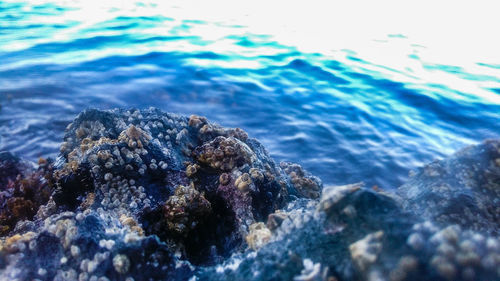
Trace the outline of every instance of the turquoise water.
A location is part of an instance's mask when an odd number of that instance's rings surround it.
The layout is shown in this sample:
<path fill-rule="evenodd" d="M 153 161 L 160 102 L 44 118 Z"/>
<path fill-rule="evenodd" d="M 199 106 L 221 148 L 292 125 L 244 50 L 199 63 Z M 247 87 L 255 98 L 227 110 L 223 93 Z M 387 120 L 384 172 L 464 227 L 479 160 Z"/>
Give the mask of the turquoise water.
<path fill-rule="evenodd" d="M 410 170 L 434 159 L 443 157 L 464 146 L 500 136 L 500 60 L 483 49 L 463 45 L 453 38 L 437 42 L 418 36 L 410 26 L 402 26 L 396 33 L 382 27 L 359 26 L 338 17 L 332 22 L 326 9 L 318 8 L 311 21 L 289 13 L 275 15 L 275 9 L 248 5 L 242 8 L 232 5 L 221 7 L 181 2 L 144 1 L 138 2 L 108 1 L 0 1 L 0 150 L 9 150 L 29 159 L 56 155 L 66 125 L 82 110 L 89 107 L 107 108 L 124 107 L 146 108 L 152 106 L 177 113 L 203 115 L 225 126 L 241 127 L 263 142 L 275 159 L 298 162 L 329 184 L 341 184 L 361 181 L 384 188 L 395 188 L 406 179 Z M 478 46 L 494 48 L 489 42 L 479 42 Z M 482 38 L 468 38 L 464 29 L 463 42 Z"/>

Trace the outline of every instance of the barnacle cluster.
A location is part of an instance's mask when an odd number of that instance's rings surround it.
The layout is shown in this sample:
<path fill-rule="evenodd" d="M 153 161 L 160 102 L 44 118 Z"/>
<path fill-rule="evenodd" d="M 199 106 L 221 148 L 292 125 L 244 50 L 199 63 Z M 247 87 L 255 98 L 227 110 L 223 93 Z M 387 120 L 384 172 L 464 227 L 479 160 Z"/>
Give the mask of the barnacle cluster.
<path fill-rule="evenodd" d="M 409 181 L 396 191 L 398 195 L 405 198 L 404 208 L 410 211 L 419 213 L 426 219 L 444 224 L 457 224 L 465 228 L 493 234 L 500 234 L 500 206 L 498 202 L 500 195 L 500 166 L 496 164 L 500 156 L 500 142 L 496 140 L 487 140 L 480 145 L 464 148 L 455 154 L 442 161 L 435 161 L 415 171 Z"/>
<path fill-rule="evenodd" d="M 316 177 L 309 174 L 299 165 L 294 163 L 286 162 L 281 162 L 280 165 L 286 174 L 290 177 L 291 181 L 294 186 L 303 197 L 314 199 L 319 198 L 321 190 L 321 181 Z"/>
<path fill-rule="evenodd" d="M 209 201 L 204 198 L 203 194 L 196 190 L 193 185 L 187 187 L 180 185 L 175 192 L 165 203 L 163 208 L 165 218 L 164 218 L 168 228 L 169 229 L 180 234 L 186 233 L 190 230 L 196 227 L 197 223 L 207 216 L 211 214 L 211 205 Z"/>
<path fill-rule="evenodd" d="M 192 264 L 204 264 L 219 260 L 247 244 L 246 235 L 255 235 L 255 225 L 264 225 L 262 221 L 287 200 L 285 191 L 293 187 L 282 187 L 287 181 L 259 143 L 251 139 L 242 129 L 227 129 L 210 123 L 203 117 L 193 116 L 189 119 L 154 109 L 144 110 L 84 111 L 68 126 L 58 161 L 40 161 L 38 170 L 28 167 L 16 167 L 8 161 L 0 161 L 0 173 L 4 173 L 0 211 L 1 232 L 0 263 L 7 266 L 0 270 L 0 279 L 81 280 L 153 280 L 174 279 L 185 280 L 194 273 Z M 266 227 L 262 229 L 250 245 L 254 249 L 265 242 Z"/>
<path fill-rule="evenodd" d="M 209 123 L 206 117 L 195 115 L 191 115 L 188 122 L 189 126 L 195 129 L 199 132 L 198 138 L 204 141 L 212 139 L 219 136 L 233 137 L 245 143 L 248 138 L 248 134 L 243 130 L 239 128 L 232 128 L 228 129 L 224 128 L 212 123 Z"/>
<path fill-rule="evenodd" d="M 208 165 L 212 168 L 224 171 L 230 171 L 245 164 L 251 164 L 256 157 L 251 149 L 246 144 L 235 138 L 219 136 L 211 141 L 205 143 L 196 149 L 195 152 L 197 159 L 200 163 Z"/>
<path fill-rule="evenodd" d="M 119 141 L 127 144 L 129 148 L 133 149 L 138 148 L 143 148 L 148 144 L 151 139 L 151 136 L 142 130 L 143 129 L 138 128 L 134 125 L 130 125 L 127 129 L 121 132 L 118 138 Z"/>
<path fill-rule="evenodd" d="M 476 231 L 463 229 L 458 225 L 452 225 L 445 227 L 440 227 L 429 221 L 424 222 L 413 225 L 412 230 L 407 239 L 407 244 L 415 253 L 421 253 L 427 250 L 429 257 L 429 267 L 433 269 L 440 277 L 446 280 L 477 280 L 482 275 L 488 272 L 493 276 L 500 276 L 500 272 L 497 270 L 500 265 L 500 239 L 496 236 L 487 235 Z M 411 273 L 403 267 L 408 264 L 408 259 L 414 260 L 419 267 L 422 263 L 418 259 L 419 254 L 414 254 L 406 257 L 402 257 L 397 268 L 392 271 L 391 274 L 393 280 L 406 280 Z M 416 271 L 415 265 L 412 270 Z"/>

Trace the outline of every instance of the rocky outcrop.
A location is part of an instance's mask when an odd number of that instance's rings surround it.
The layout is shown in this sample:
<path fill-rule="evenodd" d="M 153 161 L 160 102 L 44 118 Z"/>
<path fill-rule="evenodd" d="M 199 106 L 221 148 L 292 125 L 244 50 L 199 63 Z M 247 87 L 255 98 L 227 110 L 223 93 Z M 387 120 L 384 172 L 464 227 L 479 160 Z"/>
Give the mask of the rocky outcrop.
<path fill-rule="evenodd" d="M 38 168 L 7 153 L 0 154 L 1 195 L 0 202 L 0 279 L 11 280 L 410 280 L 494 280 L 500 278 L 500 241 L 498 237 L 500 174 L 500 141 L 489 141 L 463 150 L 447 159 L 434 162 L 416 171 L 407 183 L 393 192 L 365 188 L 362 183 L 323 188 L 321 181 L 296 164 L 286 162 L 276 165 L 261 144 L 240 129 L 223 128 L 199 116 L 185 117 L 150 109 L 144 110 L 85 110 L 68 126 L 58 159 L 54 161 L 41 159 Z"/>
<path fill-rule="evenodd" d="M 268 225 L 273 234 L 265 246 L 258 251 L 239 254 L 218 267 L 205 270 L 201 278 L 225 280 L 495 280 L 500 278 L 500 240 L 498 236 L 499 211 L 498 206 L 500 183 L 500 162 L 499 155 L 500 141 L 490 140 L 479 145 L 466 148 L 441 161 L 436 161 L 414 172 L 408 182 L 393 192 L 367 189 L 360 184 L 327 187 L 323 190 L 319 202 L 301 199 L 291 202 L 285 209 L 269 216 Z M 276 228 L 276 216 L 280 224 Z"/>
<path fill-rule="evenodd" d="M 462 150 L 442 161 L 435 161 L 419 169 L 412 174 L 409 181 L 398 189 L 397 193 L 405 199 L 404 204 L 405 209 L 420 214 L 425 218 L 443 224 L 457 224 L 464 228 L 480 231 L 496 235 L 500 235 L 500 142 L 496 140 L 489 140 L 478 146 L 470 146 Z"/>
<path fill-rule="evenodd" d="M 188 118 L 151 109 L 145 110 L 84 111 L 68 127 L 61 148 L 61 155 L 55 162 L 45 163 L 37 171 L 12 156 L 2 158 L 1 172 L 5 174 L 1 214 L 3 235 L 1 273 L 2 278 L 26 280 L 37 279 L 48 280 L 77 279 L 88 280 L 108 278 L 114 280 L 175 279 L 184 280 L 194 274 L 196 266 L 210 266 L 227 259 L 232 253 L 244 250 L 251 225 L 264 220 L 291 199 L 300 196 L 290 178 L 273 161 L 262 146 L 240 129 L 227 129 L 208 122 L 204 117 L 194 116 Z M 322 184 L 318 180 L 316 189 Z"/>

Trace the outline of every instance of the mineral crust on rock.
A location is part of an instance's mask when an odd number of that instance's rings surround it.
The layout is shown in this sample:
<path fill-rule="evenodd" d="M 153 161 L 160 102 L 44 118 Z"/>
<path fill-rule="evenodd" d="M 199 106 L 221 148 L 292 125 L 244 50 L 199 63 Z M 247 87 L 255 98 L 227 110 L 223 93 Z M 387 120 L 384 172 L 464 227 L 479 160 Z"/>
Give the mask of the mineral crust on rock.
<path fill-rule="evenodd" d="M 322 188 L 321 181 L 296 164 L 286 162 L 276 165 L 261 144 L 240 129 L 223 128 L 200 116 L 184 117 L 154 109 L 104 111 L 92 109 L 83 112 L 68 126 L 59 156 L 55 161 L 41 159 L 37 167 L 8 153 L 0 153 L 0 280 L 329 280 L 500 280 L 499 198 L 500 182 L 500 141 L 489 141 L 467 148 L 444 160 L 434 162 L 418 170 L 405 185 L 393 191 L 376 191 L 364 187 L 362 183 Z"/>

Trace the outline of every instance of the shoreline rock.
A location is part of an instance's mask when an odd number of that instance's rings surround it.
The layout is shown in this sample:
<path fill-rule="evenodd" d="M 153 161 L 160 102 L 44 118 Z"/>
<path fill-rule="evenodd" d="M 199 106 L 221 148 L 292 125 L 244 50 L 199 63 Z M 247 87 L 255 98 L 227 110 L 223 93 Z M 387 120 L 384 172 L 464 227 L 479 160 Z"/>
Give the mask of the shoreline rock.
<path fill-rule="evenodd" d="M 500 219 L 500 141 L 492 140 L 462 150 L 444 160 L 434 162 L 418 170 L 406 184 L 393 191 L 374 191 L 359 184 L 323 187 L 321 181 L 294 163 L 275 164 L 263 146 L 240 129 L 223 128 L 200 116 L 184 117 L 154 109 L 105 111 L 90 109 L 81 113 L 67 128 L 60 155 L 55 161 L 42 159 L 37 168 L 7 153 L 0 153 L 1 196 L 0 204 L 0 279 L 16 280 L 370 280 L 492 280 L 500 278 L 500 241 L 498 234 Z"/>

